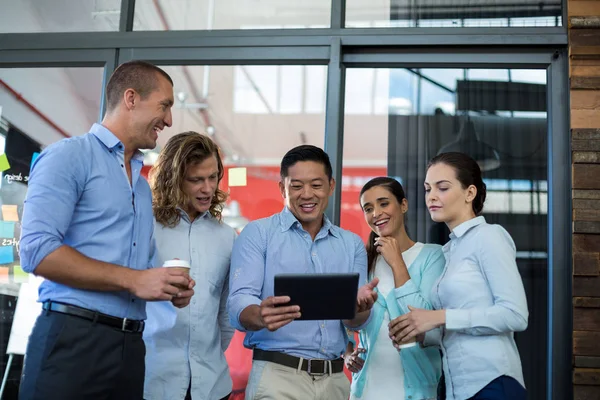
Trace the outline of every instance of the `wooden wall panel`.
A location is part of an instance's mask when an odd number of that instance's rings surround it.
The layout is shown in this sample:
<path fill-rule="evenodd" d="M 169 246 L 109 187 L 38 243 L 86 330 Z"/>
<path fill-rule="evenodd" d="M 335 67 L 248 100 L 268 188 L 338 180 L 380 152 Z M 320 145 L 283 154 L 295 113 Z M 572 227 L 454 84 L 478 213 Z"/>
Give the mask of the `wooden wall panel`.
<path fill-rule="evenodd" d="M 573 368 L 574 400 L 600 400 L 600 0 L 572 0 L 568 2 L 569 26 L 570 81 L 571 89 L 570 97 L 572 169 L 573 241 L 573 347 L 574 363 Z"/>

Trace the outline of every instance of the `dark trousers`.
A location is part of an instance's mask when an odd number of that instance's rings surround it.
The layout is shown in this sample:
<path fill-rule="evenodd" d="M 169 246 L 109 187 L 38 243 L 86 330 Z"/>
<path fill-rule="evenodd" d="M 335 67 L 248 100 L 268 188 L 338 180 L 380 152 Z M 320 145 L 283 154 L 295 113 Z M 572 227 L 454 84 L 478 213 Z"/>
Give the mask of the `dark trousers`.
<path fill-rule="evenodd" d="M 145 347 L 141 333 L 123 332 L 117 329 L 73 316 L 49 311 L 42 311 L 35 324 L 28 343 L 19 395 L 19 400 L 79 400 L 83 399 L 106 400 L 139 400 L 143 398 L 143 390 L 145 370 Z"/>
<path fill-rule="evenodd" d="M 516 380 L 514 378 L 504 375 L 495 379 L 488 384 L 474 396 L 468 400 L 526 400 L 527 396 L 525 388 Z"/>
<path fill-rule="evenodd" d="M 190 384 L 188 387 L 188 388 L 185 399 L 183 400 L 192 400 L 191 393 L 191 381 Z M 219 400 L 228 400 L 231 394 L 230 392 L 229 394 L 224 397 L 221 399 Z"/>

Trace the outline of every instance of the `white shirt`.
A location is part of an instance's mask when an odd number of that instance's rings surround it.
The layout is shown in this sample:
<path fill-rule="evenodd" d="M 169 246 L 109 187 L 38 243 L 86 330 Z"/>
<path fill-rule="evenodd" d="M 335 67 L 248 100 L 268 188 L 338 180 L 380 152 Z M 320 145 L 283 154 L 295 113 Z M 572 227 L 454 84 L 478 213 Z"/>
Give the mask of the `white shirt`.
<path fill-rule="evenodd" d="M 444 353 L 443 365 L 446 382 L 447 400 L 463 400 L 473 396 L 495 378 L 504 375 L 511 376 L 524 386 L 520 357 L 514 339 L 514 331 L 524 331 L 527 327 L 528 311 L 524 288 L 516 263 L 516 249 L 512 239 L 502 226 L 486 224 L 484 217 L 477 217 L 458 225 L 450 235 L 451 240 L 443 247 L 446 260 L 445 269 L 432 290 L 431 300 L 434 309 L 446 309 L 446 328 L 432 330 L 426 334 L 425 345 L 435 343 L 440 345 Z"/>
<path fill-rule="evenodd" d="M 401 359 L 389 336 L 388 326 L 390 321 L 388 310 L 385 310 L 383 320 L 375 344 L 371 350 L 371 367 L 368 372 L 364 390 L 360 400 L 370 400 L 394 398 L 399 399 L 405 399 L 404 378 L 404 371 Z M 386 297 L 395 288 L 395 284 L 392 270 L 383 257 L 378 255 L 375 267 L 374 276 L 379 278 L 379 283 L 377 287 L 381 296 Z M 423 247 L 422 243 L 417 242 L 410 248 L 402 253 L 403 259 L 409 271 L 413 261 L 417 258 Z M 351 399 L 357 399 L 352 394 Z"/>
<path fill-rule="evenodd" d="M 194 400 L 207 400 L 220 399 L 232 391 L 232 382 L 224 354 L 235 331 L 229 324 L 226 307 L 231 252 L 236 235 L 235 231 L 227 225 L 219 222 L 208 213 L 197 217 L 191 224 L 186 214 L 182 212 L 179 224 L 174 228 L 165 227 L 155 221 L 154 235 L 157 246 L 157 266 L 162 265 L 165 260 L 176 258 L 189 260 L 191 265 L 190 275 L 196 282 L 195 293 L 189 306 L 179 310 L 169 302 L 147 302 L 148 317 L 144 334 L 146 346 L 146 369 L 144 395 L 145 400 L 183 400 L 191 381 L 191 393 Z"/>

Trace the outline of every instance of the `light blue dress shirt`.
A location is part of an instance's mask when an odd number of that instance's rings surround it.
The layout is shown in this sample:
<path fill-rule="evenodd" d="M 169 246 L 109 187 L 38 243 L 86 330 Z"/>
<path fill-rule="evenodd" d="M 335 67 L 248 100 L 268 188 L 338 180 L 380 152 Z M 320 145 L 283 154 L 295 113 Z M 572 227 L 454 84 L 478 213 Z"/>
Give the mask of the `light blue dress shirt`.
<path fill-rule="evenodd" d="M 32 167 L 24 206 L 20 250 L 22 266 L 26 272 L 33 273 L 42 260 L 48 255 L 63 245 L 68 245 L 88 257 L 138 270 L 149 269 L 155 245 L 152 236 L 153 219 L 150 187 L 140 174 L 143 164 L 143 154 L 137 151 L 131 160 L 132 185 L 130 185 L 124 165 L 124 147 L 116 136 L 100 124 L 94 124 L 88 134 L 59 141 L 45 149 L 39 156 Z M 39 301 L 53 300 L 97 311 L 117 317 L 138 320 L 146 318 L 145 302 L 126 291 L 105 292 L 77 289 L 45 279 L 39 287 Z"/>
<path fill-rule="evenodd" d="M 450 240 L 443 248 L 446 260 L 446 266 L 440 278 L 433 288 L 431 298 L 434 309 L 446 309 L 446 327 L 427 332 L 424 344 L 437 343 L 444 352 L 443 365 L 446 382 L 447 400 L 469 399 L 498 376 L 505 375 L 512 377 L 525 387 L 520 358 L 514 339 L 514 332 L 526 330 L 528 322 L 528 310 L 524 288 L 516 263 L 516 248 L 510 236 L 502 226 L 486 224 L 484 217 L 479 216 L 461 224 L 450 233 Z"/>
<path fill-rule="evenodd" d="M 304 230 L 300 223 L 286 206 L 281 213 L 252 222 L 246 226 L 235 243 L 232 255 L 230 279 L 230 296 L 228 302 L 230 321 L 235 328 L 245 331 L 239 320 L 240 313 L 249 305 L 258 305 L 266 298 L 274 295 L 274 275 L 282 273 L 360 273 L 359 286 L 366 283 L 367 259 L 365 248 L 359 236 L 335 226 L 325 217 L 323 225 L 313 241 L 309 233 Z M 255 347 L 267 351 L 276 351 L 311 359 L 337 359 L 344 353 L 348 340 L 345 328 L 340 320 L 323 320 L 321 321 L 294 321 L 274 332 L 264 329 L 246 334 L 244 345 L 249 348 Z"/>
<path fill-rule="evenodd" d="M 232 391 L 232 382 L 224 352 L 229 345 L 235 331 L 229 323 L 226 308 L 231 253 L 236 234 L 233 228 L 217 220 L 207 212 L 190 222 L 186 213 L 182 211 L 179 224 L 173 228 L 166 227 L 155 221 L 154 233 L 157 245 L 157 266 L 162 265 L 167 260 L 175 258 L 184 259 L 190 262 L 190 275 L 196 281 L 195 292 L 188 307 L 178 309 L 168 301 L 147 303 L 148 317 L 144 334 L 146 346 L 146 367 L 144 400 L 184 400 L 191 378 L 191 395 L 194 400 L 207 400 L 220 399 Z"/>

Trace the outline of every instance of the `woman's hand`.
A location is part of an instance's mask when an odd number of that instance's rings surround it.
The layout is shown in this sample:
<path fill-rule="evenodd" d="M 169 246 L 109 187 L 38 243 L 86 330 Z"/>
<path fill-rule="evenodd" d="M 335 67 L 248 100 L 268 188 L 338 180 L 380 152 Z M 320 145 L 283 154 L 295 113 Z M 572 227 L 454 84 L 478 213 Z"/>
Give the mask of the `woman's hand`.
<path fill-rule="evenodd" d="M 445 310 L 429 310 L 414 308 L 408 305 L 410 312 L 400 316 L 390 322 L 389 327 L 389 335 L 393 342 L 395 347 L 410 341 L 418 335 L 422 342 L 423 339 L 422 334 L 433 329 L 445 324 Z"/>
<path fill-rule="evenodd" d="M 402 252 L 399 245 L 397 241 L 394 237 L 376 237 L 375 240 L 376 251 L 381 254 L 387 263 L 392 269 L 401 268 L 407 269 L 402 256 Z"/>
<path fill-rule="evenodd" d="M 357 373 L 363 368 L 364 364 L 364 360 L 358 356 L 367 351 L 363 348 L 357 348 L 353 351 L 347 350 L 344 355 L 344 359 L 345 365 L 349 371 L 353 373 Z"/>

